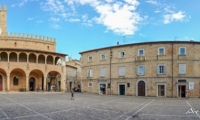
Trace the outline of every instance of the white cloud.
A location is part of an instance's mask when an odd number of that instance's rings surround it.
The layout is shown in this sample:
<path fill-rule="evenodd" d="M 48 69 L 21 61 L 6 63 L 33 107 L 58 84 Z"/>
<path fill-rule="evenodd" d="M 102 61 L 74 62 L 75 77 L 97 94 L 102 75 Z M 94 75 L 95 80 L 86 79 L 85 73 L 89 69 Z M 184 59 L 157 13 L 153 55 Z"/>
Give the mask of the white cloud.
<path fill-rule="evenodd" d="M 38 20 L 38 21 L 35 22 L 37 23 L 43 23 L 43 21 L 42 20 Z"/>
<path fill-rule="evenodd" d="M 60 18 L 56 18 L 52 17 L 49 19 L 49 21 L 58 22 L 60 21 Z"/>
<path fill-rule="evenodd" d="M 80 19 L 75 19 L 71 18 L 67 21 L 72 22 L 80 22 Z"/>
<path fill-rule="evenodd" d="M 42 2 L 40 3 L 42 10 L 51 12 L 56 13 L 60 13 L 58 12 L 64 13 L 65 12 L 65 8 L 63 4 L 63 3 L 58 0 L 47 0 L 47 2 L 43 3 L 45 2 Z"/>
<path fill-rule="evenodd" d="M 28 21 L 32 21 L 34 18 L 29 17 L 28 20 Z"/>
<path fill-rule="evenodd" d="M 159 4 L 156 0 L 146 0 L 145 2 L 156 5 L 160 5 Z"/>
<path fill-rule="evenodd" d="M 51 24 L 51 27 L 55 29 L 61 29 L 61 26 L 57 24 Z"/>
<path fill-rule="evenodd" d="M 186 16 L 184 12 L 180 11 L 176 13 L 168 14 L 164 15 L 164 22 L 163 20 L 164 24 L 168 24 L 174 21 L 183 21 Z"/>
<path fill-rule="evenodd" d="M 156 13 L 160 13 L 162 11 L 157 10 L 153 11 Z"/>
<path fill-rule="evenodd" d="M 140 24 L 138 23 L 144 19 L 140 17 L 139 13 L 135 12 L 136 8 L 139 4 L 136 0 L 126 0 L 126 2 L 124 3 L 120 2 L 116 2 L 112 4 L 102 4 L 95 7 L 97 8 L 95 8 L 98 14 L 99 12 L 100 16 L 101 17 L 95 18 L 98 23 L 101 24 L 102 24 L 107 27 L 108 30 L 110 30 L 114 31 L 114 33 L 125 35 L 131 35 L 135 33 L 138 29 L 137 25 Z"/>
<path fill-rule="evenodd" d="M 27 0 L 23 0 L 17 5 L 20 7 L 21 7 L 27 2 L 29 1 Z"/>
<path fill-rule="evenodd" d="M 138 12 L 136 12 L 137 7 L 140 3 L 136 0 L 125 0 L 121 1 L 109 0 L 64 0 L 62 3 L 61 0 L 48 0 L 45 2 L 41 2 L 41 6 L 42 10 L 47 11 L 56 15 L 62 16 L 66 21 L 73 22 L 79 22 L 79 20 L 80 20 L 81 24 L 88 26 L 92 26 L 95 22 L 102 25 L 106 27 L 106 31 L 112 31 L 115 33 L 123 35 L 132 35 L 138 30 L 138 26 L 143 19 Z M 88 5 L 92 7 L 95 11 L 98 14 L 95 16 L 91 16 L 85 15 L 88 13 L 81 15 L 77 15 L 76 8 L 81 5 L 84 6 L 84 5 Z M 74 19 L 72 18 L 66 19 L 66 18 L 71 16 L 75 17 L 80 16 L 82 16 L 82 19 Z"/>

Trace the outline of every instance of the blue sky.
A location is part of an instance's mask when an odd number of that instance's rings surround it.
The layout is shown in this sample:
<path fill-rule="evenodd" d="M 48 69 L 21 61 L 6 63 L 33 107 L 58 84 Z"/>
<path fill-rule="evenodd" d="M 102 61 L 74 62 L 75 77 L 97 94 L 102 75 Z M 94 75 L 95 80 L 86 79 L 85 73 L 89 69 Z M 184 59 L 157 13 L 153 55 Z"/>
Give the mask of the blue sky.
<path fill-rule="evenodd" d="M 57 40 L 57 44 L 56 51 L 60 53 L 65 53 L 73 58 L 78 59 L 80 58 L 79 52 L 92 49 L 116 45 L 117 42 L 124 44 L 150 41 L 177 40 L 182 40 L 187 41 L 191 40 L 199 41 L 200 37 L 199 33 L 200 27 L 200 0 L 127 0 L 0 0 L 0 5 L 7 4 L 7 32 L 27 33 L 46 36 L 56 38 Z"/>

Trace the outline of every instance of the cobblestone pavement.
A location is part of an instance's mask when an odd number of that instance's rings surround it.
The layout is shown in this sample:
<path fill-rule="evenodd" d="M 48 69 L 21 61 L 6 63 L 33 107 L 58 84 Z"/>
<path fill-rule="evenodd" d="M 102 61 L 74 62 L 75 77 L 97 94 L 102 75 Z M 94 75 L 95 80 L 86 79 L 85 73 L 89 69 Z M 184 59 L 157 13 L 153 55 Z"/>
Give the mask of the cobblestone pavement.
<path fill-rule="evenodd" d="M 128 96 L 106 95 L 101 95 L 81 93 L 75 93 L 75 100 L 71 100 L 70 93 L 65 93 L 43 92 L 45 93 L 39 92 L 15 93 L 10 93 L 4 92 L 0 94 L 0 120 L 5 120 L 9 119 L 14 120 L 133 120 L 131 119 L 140 120 L 142 119 L 145 120 L 199 120 L 200 116 L 198 110 L 200 110 L 200 99 L 196 98 L 197 99 L 162 98 L 150 97 L 140 97 Z"/>

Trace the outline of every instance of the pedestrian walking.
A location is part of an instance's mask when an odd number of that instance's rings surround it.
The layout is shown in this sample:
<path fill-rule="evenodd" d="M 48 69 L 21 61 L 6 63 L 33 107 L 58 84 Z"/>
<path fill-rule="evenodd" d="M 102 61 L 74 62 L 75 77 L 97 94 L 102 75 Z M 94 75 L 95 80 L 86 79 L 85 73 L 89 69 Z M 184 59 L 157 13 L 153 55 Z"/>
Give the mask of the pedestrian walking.
<path fill-rule="evenodd" d="M 74 91 L 75 90 L 71 89 L 71 100 L 74 100 Z"/>

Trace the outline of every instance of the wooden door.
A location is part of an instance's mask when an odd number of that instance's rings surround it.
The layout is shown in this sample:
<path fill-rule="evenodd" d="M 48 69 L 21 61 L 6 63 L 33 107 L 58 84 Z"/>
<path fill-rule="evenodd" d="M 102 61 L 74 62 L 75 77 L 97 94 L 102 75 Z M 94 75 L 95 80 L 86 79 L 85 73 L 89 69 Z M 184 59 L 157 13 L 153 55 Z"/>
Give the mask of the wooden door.
<path fill-rule="evenodd" d="M 138 96 L 145 96 L 145 82 L 143 81 L 139 81 L 138 84 Z"/>
<path fill-rule="evenodd" d="M 119 85 L 120 95 L 125 95 L 125 85 Z"/>

